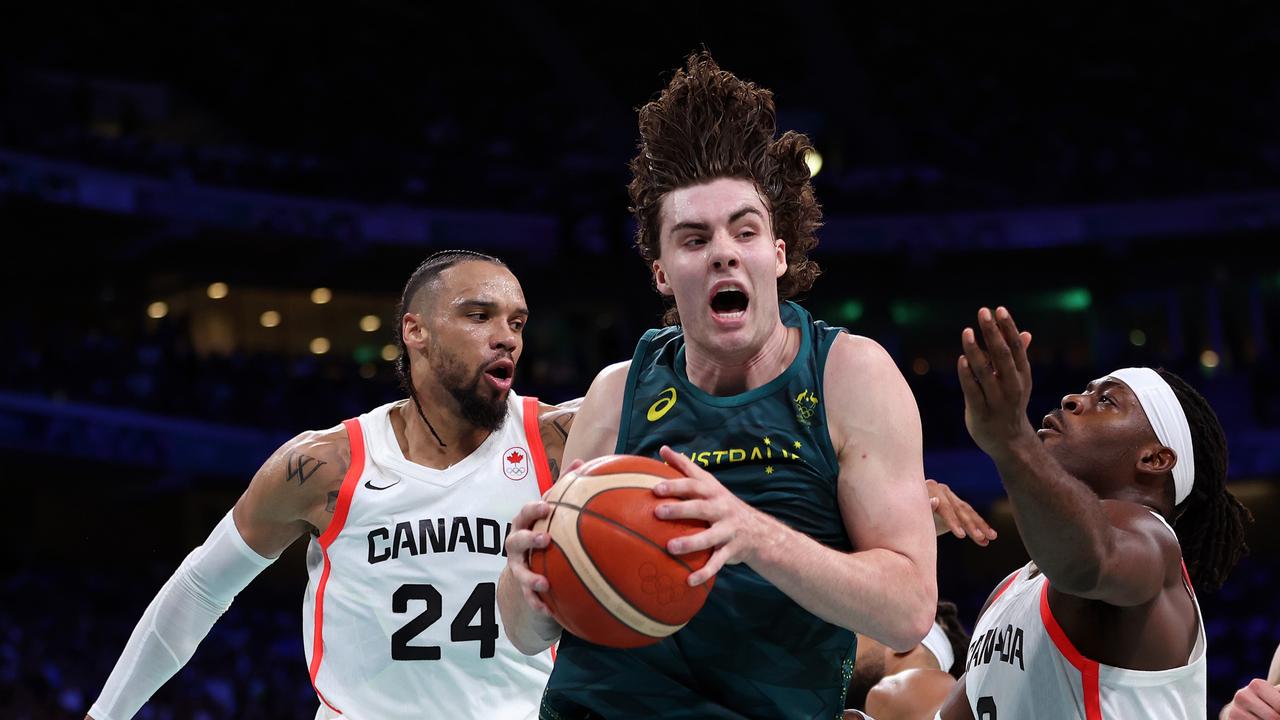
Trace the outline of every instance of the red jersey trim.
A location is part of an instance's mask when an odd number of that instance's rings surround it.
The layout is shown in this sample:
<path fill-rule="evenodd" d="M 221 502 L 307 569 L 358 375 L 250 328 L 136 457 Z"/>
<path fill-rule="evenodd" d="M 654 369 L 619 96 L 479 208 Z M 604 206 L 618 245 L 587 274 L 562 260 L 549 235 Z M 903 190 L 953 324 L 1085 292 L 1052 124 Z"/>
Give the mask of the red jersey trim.
<path fill-rule="evenodd" d="M 1195 591 L 1188 571 L 1184 561 L 1180 561 L 1182 576 L 1186 587 L 1193 600 L 1195 597 Z"/>
<path fill-rule="evenodd" d="M 348 516 L 353 496 L 365 464 L 365 445 L 362 429 L 358 420 L 350 419 L 343 422 L 347 431 L 351 455 L 351 462 L 341 484 L 333 518 L 325 531 L 317 540 L 323 555 L 323 570 L 317 588 L 315 603 L 314 632 L 312 646 L 313 655 L 309 670 L 311 682 L 320 700 L 333 711 L 342 714 L 341 710 L 329 703 L 315 684 L 324 654 L 323 624 L 324 594 L 331 571 L 331 565 L 327 550 L 340 533 Z"/>
<path fill-rule="evenodd" d="M 524 405 L 523 411 L 526 439 L 529 445 L 537 478 L 538 487 L 541 495 L 546 493 L 554 483 L 542 439 L 539 421 L 539 402 L 537 398 L 527 397 L 523 399 Z"/>
<path fill-rule="evenodd" d="M 1000 585 L 998 589 L 988 605 L 988 609 L 990 609 L 1000 597 L 1006 591 L 1016 578 L 1021 571 L 1021 569 L 1019 569 L 1010 574 Z"/>
<path fill-rule="evenodd" d="M 1100 697 L 1099 674 L 1099 664 L 1085 657 L 1076 649 L 1054 617 L 1050 608 L 1048 596 L 1049 585 L 1047 578 L 1042 587 L 1040 602 L 1040 615 L 1044 625 L 1058 651 L 1081 673 L 1082 679 L 1083 701 L 1087 720 L 1102 720 Z"/>

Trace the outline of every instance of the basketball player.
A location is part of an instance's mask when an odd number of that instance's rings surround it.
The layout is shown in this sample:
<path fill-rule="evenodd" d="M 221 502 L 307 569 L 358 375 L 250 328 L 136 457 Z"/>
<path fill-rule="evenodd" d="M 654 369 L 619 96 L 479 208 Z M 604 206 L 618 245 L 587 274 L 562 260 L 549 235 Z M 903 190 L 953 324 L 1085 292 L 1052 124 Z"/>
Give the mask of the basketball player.
<path fill-rule="evenodd" d="M 859 637 L 856 660 L 846 702 L 848 709 L 865 709 L 866 714 L 878 720 L 930 720 L 951 690 L 957 678 L 963 673 L 965 652 L 970 638 L 959 621 L 957 607 L 951 602 L 939 601 L 934 625 L 921 643 L 907 652 L 895 652 L 869 637 Z M 845 717 L 858 717 L 847 713 Z"/>
<path fill-rule="evenodd" d="M 1193 587 L 1204 592 L 1218 588 L 1245 549 L 1243 539 L 1249 514 L 1225 488 L 1227 454 L 1224 434 L 1209 404 L 1176 374 L 1144 368 L 1125 368 L 1090 383 L 1083 393 L 1067 395 L 1036 431 L 1025 415 L 1032 381 L 1022 335 L 1006 309 L 981 309 L 977 322 L 986 350 L 980 348 L 973 328 L 964 329 L 958 369 L 965 400 L 966 424 L 976 443 L 994 460 L 1012 504 L 1015 519 L 1032 562 L 1008 577 L 994 592 L 976 626 L 966 660 L 967 671 L 939 712 L 943 720 L 1017 718 L 1204 718 L 1206 711 L 1205 633 Z"/>
<path fill-rule="evenodd" d="M 923 475 L 920 420 L 912 393 L 891 358 L 877 343 L 816 321 L 788 298 L 809 289 L 819 270 L 807 257 L 821 218 L 803 158 L 811 144 L 795 132 L 776 138 L 772 94 L 721 70 L 706 53 L 692 57 L 659 98 L 640 110 L 641 149 L 633 161 L 630 191 L 638 226 L 637 242 L 661 294 L 675 300 L 668 319 L 681 324 L 645 333 L 631 361 L 608 367 L 593 381 L 566 449 L 566 457 L 588 459 L 615 452 L 660 457 L 688 477 L 658 484 L 656 493 L 684 500 L 662 506 L 658 517 L 705 519 L 711 528 L 667 546 L 677 555 L 714 547 L 707 565 L 689 576 L 691 586 L 717 579 L 704 607 L 683 630 L 653 646 L 628 651 L 595 646 L 565 632 L 543 704 L 543 718 L 629 718 L 839 717 L 853 661 L 856 630 L 901 651 L 916 646 L 931 626 L 936 605 L 935 542 Z M 548 538 L 528 528 L 548 511 L 545 503 L 530 503 L 518 515 L 508 542 L 508 567 L 500 584 L 500 606 L 510 638 L 525 652 L 540 652 L 562 634 L 533 591 L 547 588 L 547 578 L 532 573 L 522 555 L 531 547 L 545 547 Z"/>
<path fill-rule="evenodd" d="M 1276 648 L 1266 680 L 1255 678 L 1249 684 L 1237 691 L 1232 700 L 1220 713 L 1220 720 L 1280 720 L 1280 664 L 1280 647 Z"/>
<path fill-rule="evenodd" d="M 307 558 L 310 579 L 304 601 L 304 643 L 311 679 L 320 702 L 316 718 L 525 718 L 534 716 L 552 663 L 549 652 L 528 656 L 517 651 L 503 635 L 495 614 L 495 583 L 504 564 L 503 545 L 508 519 L 549 487 L 574 411 L 544 405 L 511 392 L 528 312 L 519 282 L 499 259 L 471 252 L 451 251 L 433 254 L 409 277 L 399 305 L 399 372 L 406 397 L 329 429 L 299 434 L 273 454 L 203 545 L 191 553 L 146 610 L 89 716 L 101 720 L 129 719 L 165 681 L 180 669 L 238 592 L 300 536 L 311 536 Z"/>

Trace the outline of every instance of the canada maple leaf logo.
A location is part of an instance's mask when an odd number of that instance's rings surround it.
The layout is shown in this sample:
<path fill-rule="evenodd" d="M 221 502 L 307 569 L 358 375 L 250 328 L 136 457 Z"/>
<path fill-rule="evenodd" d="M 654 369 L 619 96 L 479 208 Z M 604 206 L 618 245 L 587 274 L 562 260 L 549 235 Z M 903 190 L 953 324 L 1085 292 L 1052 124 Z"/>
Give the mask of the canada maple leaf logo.
<path fill-rule="evenodd" d="M 506 457 L 507 461 L 512 464 L 517 464 L 521 463 L 524 457 L 519 451 L 514 451 Z"/>

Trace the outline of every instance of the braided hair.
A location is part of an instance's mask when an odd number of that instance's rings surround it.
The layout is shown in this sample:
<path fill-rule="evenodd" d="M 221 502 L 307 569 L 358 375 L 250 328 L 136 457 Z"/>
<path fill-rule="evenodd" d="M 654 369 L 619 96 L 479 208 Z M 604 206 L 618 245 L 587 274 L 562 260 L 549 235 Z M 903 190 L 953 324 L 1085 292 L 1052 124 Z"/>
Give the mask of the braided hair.
<path fill-rule="evenodd" d="M 466 250 L 444 250 L 432 254 L 421 263 L 407 281 L 398 306 L 394 328 L 395 341 L 399 352 L 395 362 L 395 367 L 400 387 L 413 401 L 419 415 L 442 448 L 445 444 L 441 439 L 425 416 L 413 385 L 411 370 L 411 360 L 403 338 L 402 319 L 416 301 L 421 290 L 436 280 L 443 271 L 460 263 L 470 261 L 483 261 L 506 267 L 503 261 L 493 256 Z"/>
<path fill-rule="evenodd" d="M 1248 552 L 1245 537 L 1248 524 L 1252 522 L 1252 515 L 1226 487 L 1228 455 L 1225 434 L 1215 412 L 1203 396 L 1176 374 L 1162 368 L 1156 371 L 1172 388 L 1186 416 L 1191 433 L 1195 465 L 1195 476 L 1191 493 L 1174 511 L 1174 525 L 1177 529 L 1185 563 L 1193 584 L 1198 591 L 1212 592 L 1220 587 L 1240 558 Z"/>

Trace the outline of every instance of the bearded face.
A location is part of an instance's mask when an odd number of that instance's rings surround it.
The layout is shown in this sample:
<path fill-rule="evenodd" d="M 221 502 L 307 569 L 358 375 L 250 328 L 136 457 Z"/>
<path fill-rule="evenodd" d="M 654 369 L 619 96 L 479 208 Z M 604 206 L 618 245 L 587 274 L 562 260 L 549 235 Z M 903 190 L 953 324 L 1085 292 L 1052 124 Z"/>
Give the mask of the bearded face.
<path fill-rule="evenodd" d="M 463 359 L 440 343 L 434 343 L 429 356 L 431 366 L 439 382 L 458 403 L 463 418 L 478 427 L 492 432 L 502 427 L 507 414 L 507 399 L 510 388 L 495 388 L 492 383 L 486 381 L 486 376 L 500 357 L 487 358 L 478 364 L 468 367 Z"/>

